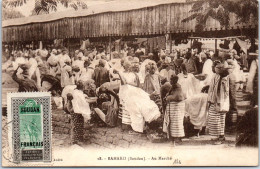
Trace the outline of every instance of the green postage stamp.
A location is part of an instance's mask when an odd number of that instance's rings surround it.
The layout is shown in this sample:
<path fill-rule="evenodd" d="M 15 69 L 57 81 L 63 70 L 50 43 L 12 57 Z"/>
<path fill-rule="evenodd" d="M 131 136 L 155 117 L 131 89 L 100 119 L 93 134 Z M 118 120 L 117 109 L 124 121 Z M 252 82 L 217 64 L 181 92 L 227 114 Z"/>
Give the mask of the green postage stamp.
<path fill-rule="evenodd" d="M 9 151 L 12 163 L 33 162 L 50 162 L 52 153 L 51 144 L 51 132 L 52 134 L 51 125 L 51 97 L 50 93 L 46 92 L 39 92 L 35 93 L 8 93 L 7 100 L 7 107 L 8 121 L 10 125 L 8 129 L 8 138 L 10 151 Z"/>

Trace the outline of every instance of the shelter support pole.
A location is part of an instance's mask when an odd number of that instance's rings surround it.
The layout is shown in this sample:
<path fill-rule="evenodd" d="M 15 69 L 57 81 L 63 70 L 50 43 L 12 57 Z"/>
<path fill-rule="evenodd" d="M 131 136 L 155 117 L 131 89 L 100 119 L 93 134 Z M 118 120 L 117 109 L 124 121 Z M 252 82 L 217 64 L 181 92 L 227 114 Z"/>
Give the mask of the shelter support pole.
<path fill-rule="evenodd" d="M 215 55 L 217 52 L 217 39 L 215 39 Z"/>
<path fill-rule="evenodd" d="M 112 49 L 111 44 L 111 36 L 109 36 L 109 48 L 110 60 L 112 59 L 112 50 L 111 47 Z"/>
<path fill-rule="evenodd" d="M 69 53 L 70 51 L 70 39 L 68 38 L 67 46 Z"/>
<path fill-rule="evenodd" d="M 172 37 L 170 33 L 169 35 L 170 47 L 170 53 L 172 53 Z"/>
<path fill-rule="evenodd" d="M 192 39 L 190 39 L 191 41 L 190 45 L 190 49 L 192 49 Z M 191 37 L 193 37 L 193 32 L 191 32 Z"/>

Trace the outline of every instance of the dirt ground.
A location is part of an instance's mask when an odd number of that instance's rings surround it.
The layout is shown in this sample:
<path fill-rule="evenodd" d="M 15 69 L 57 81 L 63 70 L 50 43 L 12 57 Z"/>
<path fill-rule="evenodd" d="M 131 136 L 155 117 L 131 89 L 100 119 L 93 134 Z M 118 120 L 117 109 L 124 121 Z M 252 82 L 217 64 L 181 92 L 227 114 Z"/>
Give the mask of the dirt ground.
<path fill-rule="evenodd" d="M 141 147 L 146 146 L 144 147 L 158 148 L 162 144 L 170 146 L 175 146 L 169 141 L 162 143 L 153 143 L 147 138 L 145 134 L 140 134 L 137 136 L 129 134 L 129 132 L 123 131 L 118 127 L 115 128 L 97 127 L 91 129 L 89 136 L 86 140 L 81 146 L 84 147 L 89 147 L 89 146 L 93 147 L 114 148 L 118 146 L 121 147 Z M 190 147 L 189 148 L 209 147 L 213 146 L 210 140 L 212 138 L 208 135 L 203 135 L 198 137 L 196 136 L 189 138 L 185 138 L 182 143 L 177 145 L 180 148 Z M 2 106 L 5 107 L 6 105 L 6 96 L 7 92 L 17 91 L 17 84 L 13 81 L 8 73 L 2 73 Z M 69 134 L 61 134 L 53 132 L 53 147 L 58 147 L 71 146 L 70 142 L 70 138 Z M 241 117 L 248 108 L 249 102 L 243 101 L 242 96 L 243 98 L 243 93 L 238 91 L 237 95 L 238 113 Z M 229 148 L 235 146 L 235 139 L 236 137 L 235 132 L 229 132 L 226 136 L 226 142 L 221 145 L 216 145 L 223 148 Z M 6 147 L 7 143 L 6 144 L 7 138 L 7 130 L 5 125 L 6 123 L 6 117 L 2 116 L 2 122 L 3 146 Z M 111 144 L 107 144 L 108 141 Z M 114 144 L 115 141 L 118 144 Z M 99 134 L 104 133 L 106 134 Z"/>

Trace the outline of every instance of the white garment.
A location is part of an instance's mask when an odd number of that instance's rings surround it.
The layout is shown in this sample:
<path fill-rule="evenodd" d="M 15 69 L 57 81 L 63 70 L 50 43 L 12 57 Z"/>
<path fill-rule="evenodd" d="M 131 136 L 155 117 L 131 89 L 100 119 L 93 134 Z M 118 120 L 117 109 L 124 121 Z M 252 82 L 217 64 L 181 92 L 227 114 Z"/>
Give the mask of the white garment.
<path fill-rule="evenodd" d="M 233 61 L 234 65 L 234 69 L 232 73 L 235 77 L 236 81 L 235 79 L 235 82 L 243 82 L 245 77 L 244 78 L 244 73 L 241 73 L 240 66 L 237 61 L 236 59 L 233 60 L 234 62 Z"/>
<path fill-rule="evenodd" d="M 194 126 L 195 129 L 200 129 L 204 126 L 206 126 L 207 116 L 207 108 L 208 104 L 207 100 L 208 94 L 203 93 L 199 93 L 191 97 L 190 98 L 185 100 L 185 111 L 187 112 L 187 116 L 191 117 L 190 118 L 190 121 Z"/>
<path fill-rule="evenodd" d="M 54 78 L 57 74 L 61 73 L 60 68 L 59 66 L 54 66 L 56 67 L 52 67 L 48 68 L 50 69 L 50 75 L 54 76 Z"/>
<path fill-rule="evenodd" d="M 98 64 L 99 66 L 99 61 L 100 59 L 96 60 L 93 60 L 89 66 L 91 68 L 95 69 Z M 110 66 L 108 62 L 104 60 L 105 62 L 105 67 L 108 71 L 110 68 Z"/>
<path fill-rule="evenodd" d="M 72 68 L 70 66 L 66 65 L 65 66 L 61 68 L 61 86 L 64 87 L 68 85 L 70 85 L 74 84 L 74 78 L 72 75 L 70 78 L 69 72 L 73 71 L 72 70 Z"/>
<path fill-rule="evenodd" d="M 183 91 L 186 96 L 187 99 L 191 98 L 194 95 L 200 93 L 203 86 L 201 84 L 199 80 L 195 78 L 193 74 L 189 73 L 188 73 L 186 78 L 185 78 L 183 73 L 179 73 L 178 75 L 179 79 L 178 82 L 181 86 Z"/>
<path fill-rule="evenodd" d="M 41 85 L 41 76 L 40 71 L 38 67 L 38 64 L 35 58 L 30 58 L 29 61 L 26 62 L 30 65 L 29 71 L 28 69 L 29 74 L 29 78 L 30 80 L 35 73 L 36 79 L 37 88 L 38 86 L 40 89 Z"/>
<path fill-rule="evenodd" d="M 144 79 L 145 79 L 142 75 L 140 71 L 137 73 L 135 74 L 137 74 L 139 78 L 140 84 L 143 84 L 144 83 Z"/>
<path fill-rule="evenodd" d="M 165 63 L 171 63 L 171 61 L 172 61 L 170 57 L 166 56 L 168 57 L 165 57 Z"/>
<path fill-rule="evenodd" d="M 222 84 L 224 83 L 221 84 L 220 89 L 220 102 L 219 111 L 222 112 L 228 112 L 230 108 L 230 104 L 229 89 L 229 76 L 225 77 L 224 78 L 223 76 L 222 81 L 225 81 L 225 85 Z"/>
<path fill-rule="evenodd" d="M 145 77 L 147 73 L 145 71 L 145 66 L 149 63 L 151 62 L 152 63 L 155 65 L 157 65 L 155 61 L 154 60 L 146 59 L 142 62 L 142 63 L 140 67 L 140 72 L 143 78 L 144 77 Z M 157 69 L 155 73 L 158 74 L 159 74 L 158 70 Z"/>
<path fill-rule="evenodd" d="M 2 70 L 6 70 L 8 68 L 12 65 L 12 61 L 10 59 L 8 60 L 7 61 L 3 63 L 2 68 Z"/>
<path fill-rule="evenodd" d="M 82 80 L 84 82 L 93 78 L 94 70 L 90 68 L 87 69 L 87 70 L 84 68 L 81 73 L 80 78 L 79 76 L 79 80 Z"/>
<path fill-rule="evenodd" d="M 82 114 L 82 115 L 84 118 L 84 122 L 87 122 L 85 121 L 90 120 L 91 111 L 89 105 L 89 104 L 86 100 L 86 96 L 83 92 L 83 91 L 76 89 L 75 89 L 72 94 L 73 95 L 72 106 L 73 104 L 73 109 L 75 113 Z"/>
<path fill-rule="evenodd" d="M 48 52 L 45 48 L 44 50 L 40 50 L 40 54 L 42 58 L 46 58 L 48 56 Z"/>
<path fill-rule="evenodd" d="M 258 59 L 253 61 L 252 61 L 248 75 L 247 85 L 246 88 L 246 92 L 248 92 L 252 94 L 254 91 L 253 92 L 254 79 L 257 77 L 255 77 L 258 70 Z"/>
<path fill-rule="evenodd" d="M 67 94 L 71 93 L 72 94 L 74 90 L 75 90 L 77 86 L 75 85 L 67 85 L 67 87 L 66 85 L 62 91 L 62 94 L 61 95 L 64 100 L 64 105 L 66 105 L 67 101 Z"/>
<path fill-rule="evenodd" d="M 51 54 L 52 55 L 48 58 L 47 63 L 51 65 L 56 65 L 58 63 L 59 59 L 59 57 L 57 55 Z"/>
<path fill-rule="evenodd" d="M 75 83 L 80 80 L 80 77 L 82 72 L 80 71 L 78 72 L 73 72 L 74 82 Z"/>
<path fill-rule="evenodd" d="M 57 107 L 57 109 L 62 109 L 63 108 L 62 101 L 62 97 L 53 97 L 54 102 Z"/>
<path fill-rule="evenodd" d="M 206 79 L 203 81 L 203 85 L 210 85 L 212 78 L 214 74 L 213 70 L 212 72 L 213 61 L 211 59 L 207 59 L 204 64 L 203 66 L 202 73 L 203 74 L 207 75 Z"/>
<path fill-rule="evenodd" d="M 125 85 L 120 86 L 119 95 L 120 100 L 123 101 L 124 105 L 124 111 L 128 112 L 130 116 L 131 122 L 131 126 L 133 130 L 139 132 L 143 132 L 145 122 L 149 123 L 155 120 L 160 117 L 160 112 L 158 107 L 155 103 L 155 102 L 150 99 L 149 94 L 140 88 L 138 88 L 127 84 Z"/>
<path fill-rule="evenodd" d="M 60 54 L 62 55 L 58 55 L 59 59 L 59 63 L 62 68 L 65 64 L 65 62 L 71 62 L 71 58 L 67 55 L 64 55 Z"/>
<path fill-rule="evenodd" d="M 128 53 L 127 49 L 125 52 L 125 50 L 121 50 L 122 55 L 123 53 L 123 58 L 127 57 Z"/>
<path fill-rule="evenodd" d="M 127 84 L 135 83 L 136 79 L 136 75 L 134 73 L 130 72 L 125 72 L 121 73 L 122 75 L 125 79 Z"/>
<path fill-rule="evenodd" d="M 82 70 L 84 69 L 84 61 L 82 60 L 74 60 L 72 63 L 72 67 L 79 67 L 81 71 Z"/>
<path fill-rule="evenodd" d="M 121 68 L 122 67 L 121 64 L 121 59 L 113 59 L 108 62 L 110 66 L 114 69 L 116 69 L 116 70 Z"/>
<path fill-rule="evenodd" d="M 174 71 L 171 69 L 168 71 L 166 69 L 162 69 L 159 74 L 161 74 L 159 75 L 167 79 L 167 81 L 171 82 L 170 81 L 170 79 L 172 75 L 175 75 Z"/>
<path fill-rule="evenodd" d="M 30 64 L 29 73 L 29 78 L 31 79 L 32 76 L 36 70 L 36 69 L 38 65 L 37 61 L 35 60 L 37 59 L 31 58 L 30 58 L 28 62 L 29 66 Z"/>
<path fill-rule="evenodd" d="M 20 57 L 16 58 L 16 59 L 13 63 L 13 70 L 16 70 L 17 69 L 19 65 L 27 63 L 26 62 L 26 61 L 24 57 Z"/>

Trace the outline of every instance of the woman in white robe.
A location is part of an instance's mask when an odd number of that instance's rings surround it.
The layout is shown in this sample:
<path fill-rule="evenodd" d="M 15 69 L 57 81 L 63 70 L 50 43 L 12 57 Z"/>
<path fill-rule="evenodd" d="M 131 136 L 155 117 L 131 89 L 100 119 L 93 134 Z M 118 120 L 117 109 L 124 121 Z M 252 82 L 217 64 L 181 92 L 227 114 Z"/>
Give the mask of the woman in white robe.
<path fill-rule="evenodd" d="M 212 69 L 213 63 L 212 59 L 207 59 L 204 64 L 204 66 L 203 64 L 202 74 L 206 75 L 206 79 L 203 81 L 203 85 L 208 86 L 206 85 L 210 85 L 212 77 L 213 77 L 214 73 Z"/>
<path fill-rule="evenodd" d="M 84 87 L 84 83 L 82 81 L 78 81 L 77 84 L 77 88 L 73 90 L 72 94 L 73 98 L 72 103 L 74 111 L 74 113 L 82 114 L 82 115 L 84 118 L 84 122 L 87 123 L 89 119 L 90 121 L 91 116 L 91 112 L 90 108 L 89 103 L 94 102 L 98 99 L 96 98 L 91 98 L 86 95 L 83 91 Z"/>
<path fill-rule="evenodd" d="M 74 84 L 74 78 L 72 74 L 72 70 L 71 66 L 70 66 L 66 64 L 62 67 L 61 68 L 61 86 L 64 87 L 68 85 L 70 85 Z"/>
<path fill-rule="evenodd" d="M 146 59 L 142 62 L 142 63 L 140 67 L 140 73 L 143 78 L 145 78 L 148 73 L 146 70 L 146 65 L 148 65 L 148 63 L 154 63 L 152 64 L 157 65 L 155 61 L 154 60 Z M 158 69 L 156 66 L 156 72 L 154 73 L 159 74 Z"/>
<path fill-rule="evenodd" d="M 130 66 L 130 63 L 125 63 L 125 70 L 127 70 L 123 73 L 117 72 L 121 78 L 122 84 L 120 87 L 119 94 L 120 101 L 123 106 L 123 112 L 122 123 L 124 123 L 125 119 L 124 120 L 125 115 L 129 115 L 130 117 L 130 121 L 129 121 L 131 126 L 134 131 L 143 133 L 145 122 L 149 123 L 159 118 L 161 114 L 157 105 L 150 98 L 149 94 L 137 86 L 136 80 L 137 76 L 133 73 L 128 71 Z"/>
<path fill-rule="evenodd" d="M 187 99 L 191 98 L 192 96 L 200 93 L 203 86 L 198 79 L 196 79 L 194 75 L 190 73 L 187 73 L 185 67 L 186 66 L 182 66 L 183 72 L 178 74 L 179 79 L 178 83 L 181 85 L 182 89 L 185 94 Z"/>

